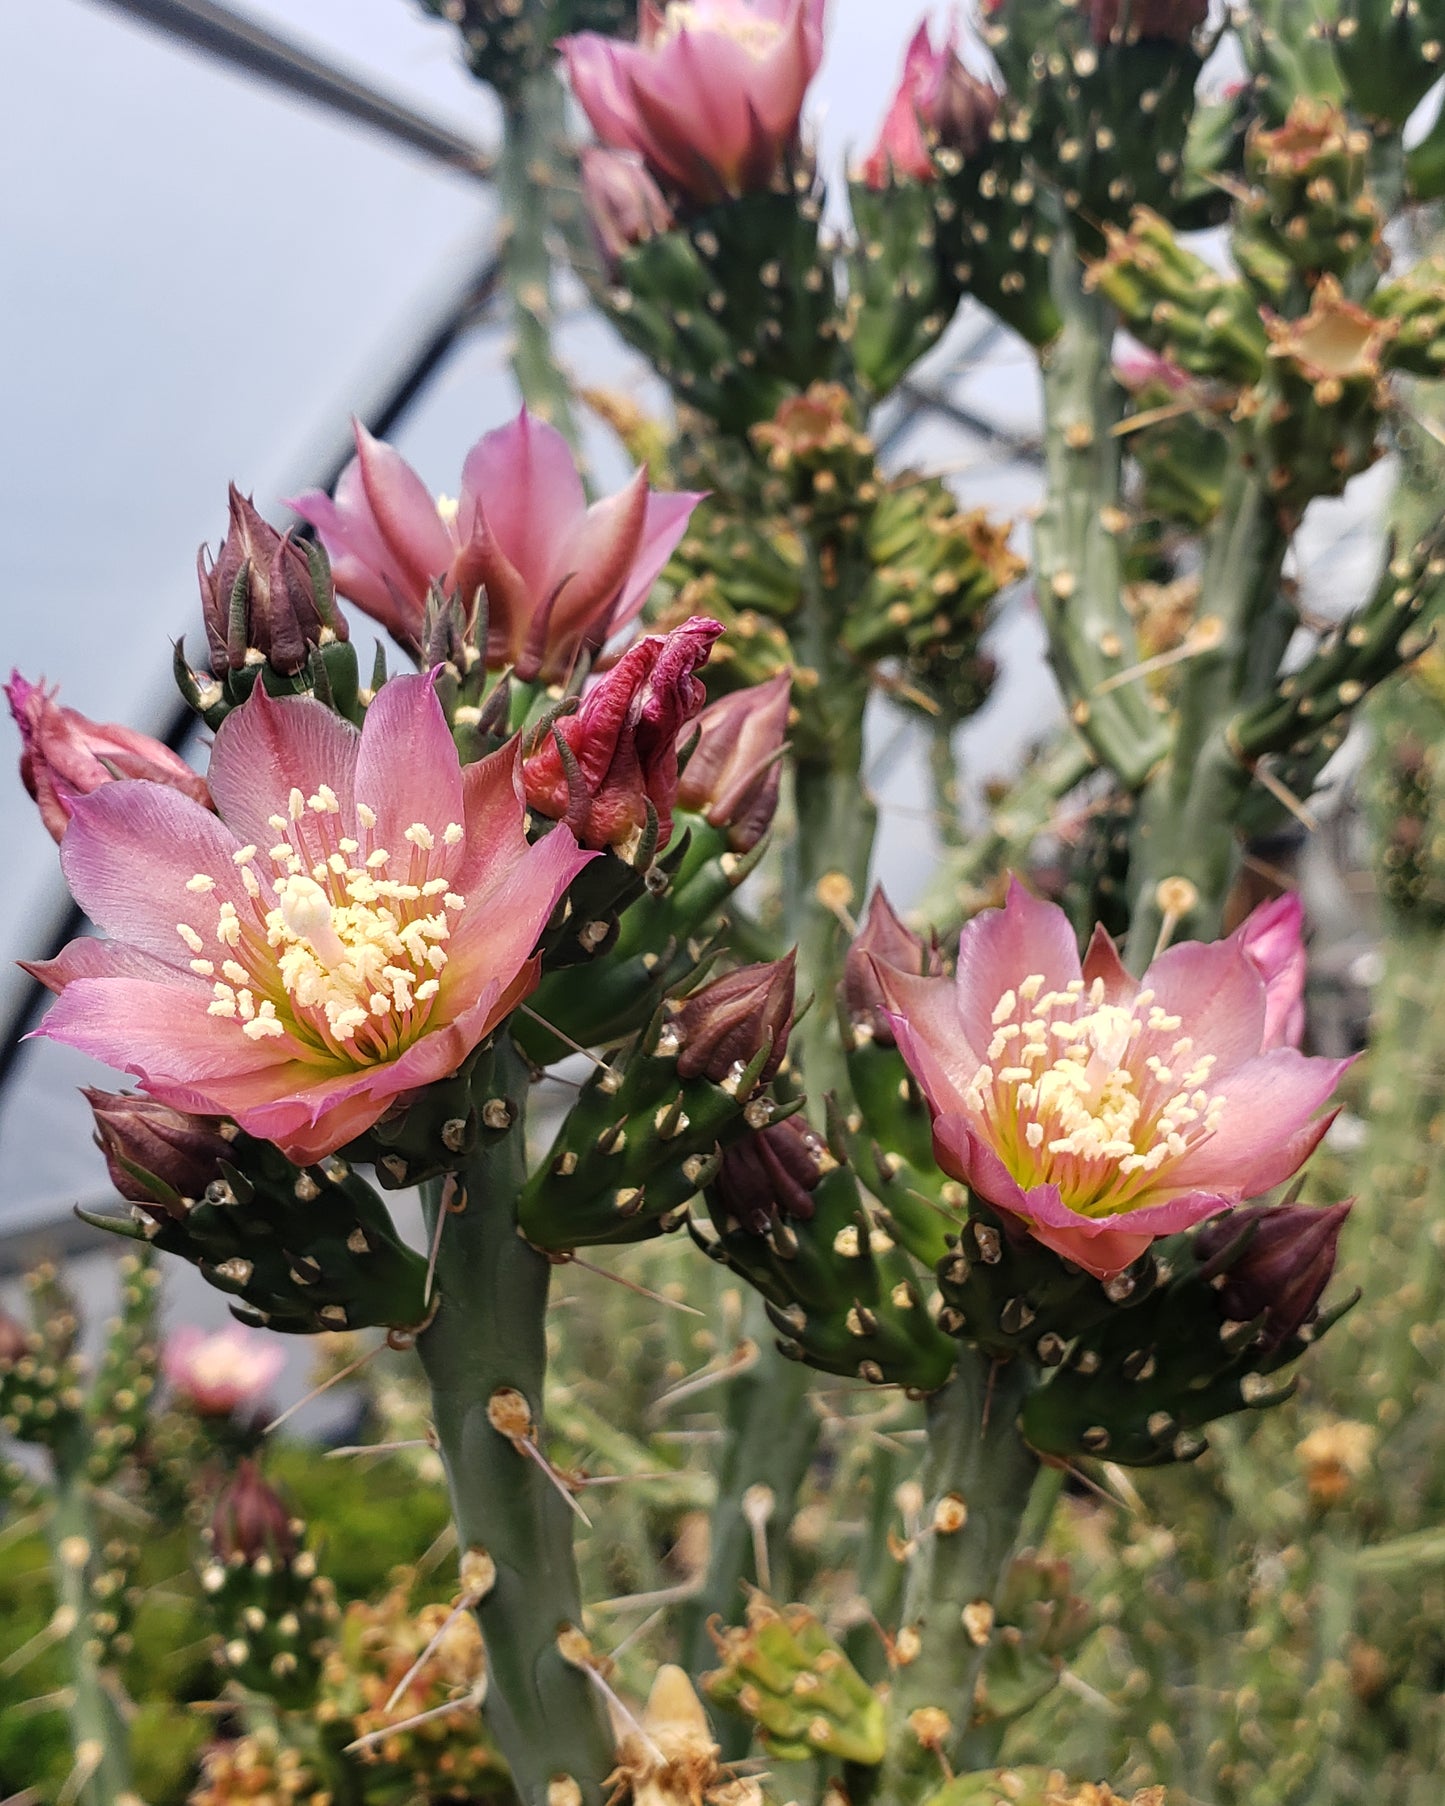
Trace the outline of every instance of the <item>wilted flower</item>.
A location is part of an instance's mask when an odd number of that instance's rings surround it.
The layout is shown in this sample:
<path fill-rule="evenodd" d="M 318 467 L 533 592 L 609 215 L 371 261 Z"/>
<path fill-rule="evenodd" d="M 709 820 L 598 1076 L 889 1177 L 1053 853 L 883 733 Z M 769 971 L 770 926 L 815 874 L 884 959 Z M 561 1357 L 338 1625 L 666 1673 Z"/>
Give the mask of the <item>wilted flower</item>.
<path fill-rule="evenodd" d="M 523 410 L 515 421 L 480 438 L 463 464 L 459 500 L 434 500 L 401 455 L 356 424 L 357 454 L 339 478 L 334 499 L 310 490 L 289 505 L 314 525 L 330 557 L 337 588 L 414 652 L 420 648 L 426 605 L 434 583 L 471 606 L 480 586 L 486 589 L 488 627 L 486 657 L 493 669 L 510 664 L 526 681 L 566 679 L 582 654 L 596 649 L 639 613 L 656 578 L 685 530 L 698 495 L 651 492 L 642 468 L 624 490 L 589 507 L 570 449 L 560 432 Z"/>
<path fill-rule="evenodd" d="M 540 966 L 531 951 L 559 899 L 587 857 L 564 830 L 528 847 L 514 745 L 463 769 L 429 678 L 395 678 L 378 693 L 359 731 L 311 698 L 270 699 L 261 685 L 219 728 L 209 770 L 221 820 L 174 791 L 151 783 L 114 784 L 79 802 L 60 857 L 75 897 L 113 940 L 76 940 L 55 960 L 29 968 L 60 996 L 37 1031 L 136 1074 L 149 1095 L 179 1110 L 225 1115 L 304 1165 L 367 1130 L 397 1098 L 449 1074 L 536 984 Z"/>
<path fill-rule="evenodd" d="M 318 604 L 309 559 L 289 535 L 276 532 L 232 483 L 229 492 L 230 528 L 212 563 L 206 546 L 198 553 L 197 566 L 212 670 L 217 674 L 245 667 L 258 653 L 277 671 L 290 676 L 304 668 L 312 648 L 347 636 L 347 627 L 327 596 Z M 242 612 L 232 619 L 239 581 Z"/>
<path fill-rule="evenodd" d="M 746 966 L 711 981 L 682 1001 L 671 1018 L 671 1032 L 680 1045 L 677 1063 L 679 1076 L 686 1080 L 704 1074 L 715 1083 L 721 1083 L 748 1066 L 765 1045 L 771 1050 L 756 1083 L 763 1086 L 775 1075 L 785 1055 L 795 1004 L 795 951 L 778 960 Z"/>
<path fill-rule="evenodd" d="M 958 22 L 953 18 L 941 47 L 934 51 L 927 20 L 919 24 L 906 53 L 901 77 L 874 147 L 861 166 L 862 181 L 877 190 L 900 178 L 929 183 L 936 177 L 931 146 L 949 147 L 968 157 L 976 156 L 985 144 L 1000 101 L 996 91 L 970 73 L 956 53 Z"/>
<path fill-rule="evenodd" d="M 1033 899 L 1015 880 L 1004 909 L 984 911 L 964 927 L 955 982 L 909 976 L 876 962 L 876 975 L 892 1011 L 898 1044 L 930 1102 L 939 1164 L 1051 1249 L 1101 1278 L 1122 1270 L 1158 1235 L 1175 1232 L 1284 1181 L 1304 1162 L 1329 1124 L 1314 1116 L 1349 1062 L 1307 1058 L 1291 1047 L 1265 1045 L 1268 991 L 1258 968 L 1238 940 L 1171 946 L 1138 981 L 1126 973 L 1108 936 L 1098 929 L 1082 964 L 1064 911 Z"/>
<path fill-rule="evenodd" d="M 673 228 L 673 215 L 642 159 L 633 152 L 608 150 L 589 145 L 580 154 L 583 193 L 587 210 L 606 260 L 613 266 L 632 247 Z"/>
<path fill-rule="evenodd" d="M 166 1191 L 193 1202 L 202 1196 L 233 1151 L 217 1120 L 192 1116 L 147 1097 L 88 1088 L 82 1090 L 93 1111 L 97 1143 L 105 1158 L 111 1180 L 122 1197 L 163 1217 Z"/>
<path fill-rule="evenodd" d="M 720 1215 L 758 1234 L 765 1234 L 777 1218 L 807 1221 L 815 1214 L 812 1193 L 822 1177 L 821 1156 L 824 1147 L 818 1134 L 801 1114 L 796 1114 L 747 1135 L 727 1147 L 710 1190 Z"/>
<path fill-rule="evenodd" d="M 216 1505 L 211 1526 L 213 1546 L 221 1561 L 253 1563 L 264 1557 L 275 1563 L 288 1563 L 297 1551 L 296 1530 L 283 1502 L 249 1459 L 243 1459 Z"/>
<path fill-rule="evenodd" d="M 844 1008 L 855 1037 L 870 1039 L 887 1048 L 896 1045 L 887 1003 L 875 972 L 875 961 L 908 974 L 938 978 L 945 969 L 935 936 L 927 942 L 903 923 L 892 907 L 880 885 L 873 892 L 866 917 L 846 956 L 841 989 Z"/>
<path fill-rule="evenodd" d="M 666 6 L 640 0 L 638 44 L 632 45 L 587 32 L 560 40 L 572 89 L 603 145 L 637 152 L 659 181 L 704 205 L 771 186 L 796 138 L 805 93 L 822 59 L 825 0 L 691 0 Z"/>
<path fill-rule="evenodd" d="M 76 801 L 119 778 L 140 778 L 170 786 L 207 808 L 210 800 L 206 782 L 176 754 L 150 736 L 117 724 L 97 723 L 55 700 L 56 692 L 28 682 L 15 670 L 5 688 L 11 712 L 22 736 L 21 780 L 38 806 L 45 826 L 57 843 L 63 838 Z"/>
<path fill-rule="evenodd" d="M 183 1325 L 164 1340 L 161 1359 L 164 1375 L 178 1396 L 201 1416 L 227 1417 L 243 1407 L 260 1405 L 285 1366 L 285 1355 L 276 1340 L 236 1324 L 209 1334 L 194 1325 Z"/>
<path fill-rule="evenodd" d="M 698 738 L 678 781 L 677 805 L 703 815 L 713 827 L 727 827 L 731 850 L 744 854 L 757 844 L 773 819 L 779 795 L 782 753 L 790 709 L 791 673 L 783 670 L 763 683 L 728 694 L 704 709 L 697 719 Z"/>
<path fill-rule="evenodd" d="M 1307 961 L 1302 935 L 1303 907 L 1298 893 L 1288 893 L 1256 907 L 1229 938 L 1247 954 L 1266 985 L 1266 1013 L 1262 1046 L 1266 1049 L 1283 1045 L 1297 1047 L 1301 1044 L 1305 1023 L 1304 995 Z"/>
<path fill-rule="evenodd" d="M 1263 1317 L 1261 1344 L 1266 1350 L 1280 1347 L 1311 1319 L 1334 1270 L 1339 1236 L 1353 1203 L 1348 1200 L 1325 1208 L 1291 1205 L 1245 1207 L 1204 1226 L 1196 1241 L 1197 1252 L 1207 1262 L 1221 1256 L 1243 1236 L 1248 1238 L 1215 1277 L 1219 1304 L 1228 1319 L 1245 1323 Z"/>
<path fill-rule="evenodd" d="M 540 813 L 566 823 L 585 846 L 629 848 L 644 828 L 650 805 L 658 819 L 661 845 L 667 842 L 678 786 L 677 742 L 684 727 L 696 717 L 706 697 L 696 672 L 707 658 L 722 626 L 707 617 L 694 617 L 665 636 L 649 636 L 638 641 L 586 691 L 576 712 L 557 721 L 522 765 L 527 802 Z"/>

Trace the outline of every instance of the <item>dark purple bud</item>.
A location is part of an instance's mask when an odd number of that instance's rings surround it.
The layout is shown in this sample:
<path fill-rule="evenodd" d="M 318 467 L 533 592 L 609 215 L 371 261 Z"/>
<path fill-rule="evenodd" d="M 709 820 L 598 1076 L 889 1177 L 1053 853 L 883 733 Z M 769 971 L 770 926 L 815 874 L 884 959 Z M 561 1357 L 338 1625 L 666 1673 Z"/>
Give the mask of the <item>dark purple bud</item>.
<path fill-rule="evenodd" d="M 873 965 L 875 960 L 914 976 L 939 977 L 944 972 L 943 960 L 934 937 L 927 941 L 906 927 L 894 911 L 881 887 L 875 888 L 865 920 L 846 957 L 841 990 L 846 1013 L 854 1032 L 889 1048 L 897 1043 Z"/>
<path fill-rule="evenodd" d="M 308 554 L 286 534 L 278 533 L 232 484 L 229 493 L 230 527 L 212 563 L 206 546 L 200 549 L 197 566 L 212 667 L 217 675 L 254 663 L 258 653 L 277 671 L 290 676 L 305 668 L 312 648 L 347 636 L 346 624 L 335 607 L 329 581 L 319 595 Z"/>
<path fill-rule="evenodd" d="M 793 1020 L 795 999 L 795 951 L 790 951 L 782 960 L 746 966 L 714 980 L 684 999 L 671 1019 L 670 1030 L 679 1045 L 677 1064 L 679 1076 L 688 1080 L 704 1074 L 715 1083 L 734 1080 L 765 1046 L 771 1049 L 755 1083 L 766 1086 L 781 1066 Z"/>
<path fill-rule="evenodd" d="M 1207 1222 L 1199 1232 L 1195 1248 L 1206 1263 L 1219 1257 L 1247 1231 L 1249 1237 L 1216 1277 L 1217 1297 L 1227 1319 L 1246 1323 L 1262 1316 L 1265 1349 L 1276 1350 L 1311 1319 L 1334 1270 L 1339 1236 L 1354 1200 L 1327 1207 L 1289 1205 L 1239 1207 Z"/>
<path fill-rule="evenodd" d="M 288 1564 L 297 1551 L 296 1533 L 283 1502 L 250 1460 L 243 1460 L 217 1502 L 211 1526 L 214 1550 L 221 1560 L 253 1563 L 263 1556 L 278 1564 Z"/>
<path fill-rule="evenodd" d="M 1187 44 L 1205 22 L 1208 14 L 1208 0 L 1090 0 L 1090 32 L 1096 44 L 1103 46 L 1111 42 L 1162 41 Z"/>
<path fill-rule="evenodd" d="M 198 1199 L 220 1174 L 221 1162 L 232 1158 L 232 1144 L 221 1132 L 221 1119 L 190 1116 L 143 1096 L 87 1088 L 83 1091 L 93 1111 L 97 1143 L 105 1157 L 112 1182 L 123 1197 L 162 1218 L 168 1213 L 168 1192 L 190 1200 Z"/>
<path fill-rule="evenodd" d="M 676 799 L 680 806 L 703 815 L 712 826 L 729 828 L 728 840 L 733 852 L 746 853 L 756 845 L 771 823 L 777 805 L 781 774 L 781 757 L 790 709 L 791 673 L 784 670 L 765 682 L 730 694 L 705 708 L 697 720 L 698 740 L 680 777 Z"/>
<path fill-rule="evenodd" d="M 822 1138 L 801 1115 L 794 1115 L 749 1135 L 727 1148 L 710 1192 L 721 1216 L 761 1235 L 780 1217 L 808 1221 L 815 1211 L 811 1194 L 821 1179 Z"/>

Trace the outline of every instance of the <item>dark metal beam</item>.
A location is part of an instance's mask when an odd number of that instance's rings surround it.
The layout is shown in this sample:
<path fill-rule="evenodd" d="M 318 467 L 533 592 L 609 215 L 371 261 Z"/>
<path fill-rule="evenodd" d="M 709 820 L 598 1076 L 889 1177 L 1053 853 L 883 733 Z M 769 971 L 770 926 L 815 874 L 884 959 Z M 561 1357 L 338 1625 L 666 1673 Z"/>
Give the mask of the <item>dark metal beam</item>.
<path fill-rule="evenodd" d="M 227 65 L 247 73 L 410 146 L 449 167 L 475 177 L 488 177 L 493 162 L 484 148 L 340 68 L 260 22 L 214 0 L 98 0 L 114 10 L 152 26 Z"/>

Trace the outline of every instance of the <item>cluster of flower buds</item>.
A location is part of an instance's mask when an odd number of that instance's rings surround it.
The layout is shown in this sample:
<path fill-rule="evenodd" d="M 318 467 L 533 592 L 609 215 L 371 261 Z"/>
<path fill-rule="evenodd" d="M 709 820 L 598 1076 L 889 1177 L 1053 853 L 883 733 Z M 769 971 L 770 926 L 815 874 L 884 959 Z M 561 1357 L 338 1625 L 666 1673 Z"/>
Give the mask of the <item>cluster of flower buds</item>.
<path fill-rule="evenodd" d="M 1313 282 L 1326 273 L 1345 281 L 1362 264 L 1379 257 L 1382 215 L 1366 184 L 1371 135 L 1354 124 L 1342 108 L 1319 97 L 1297 96 L 1283 124 L 1272 129 L 1257 124 L 1246 143 L 1245 169 L 1250 183 L 1237 209 L 1232 247 L 1236 262 L 1263 303 L 1285 305 L 1296 273 Z"/>
<path fill-rule="evenodd" d="M 883 1699 L 869 1687 L 818 1618 L 803 1605 L 778 1607 L 760 1593 L 749 1600 L 744 1627 L 710 1628 L 720 1661 L 719 1667 L 703 1677 L 702 1687 L 711 1703 L 742 1715 L 754 1725 L 765 1752 L 775 1761 L 803 1761 L 822 1756 L 872 1767 L 882 1762 L 886 1744 L 886 1712 Z"/>
<path fill-rule="evenodd" d="M 486 1687 L 485 1654 L 474 1614 L 438 1604 L 417 1605 L 414 1575 L 403 1569 L 378 1602 L 356 1601 L 347 1606 L 324 1657 L 314 1716 L 330 1738 L 343 1733 L 345 1741 L 366 1740 L 358 1751 L 366 1798 L 389 1802 L 441 1797 L 492 1798 L 502 1783 L 506 1770 L 494 1743 L 478 1723 L 477 1711 Z"/>
<path fill-rule="evenodd" d="M 211 1554 L 200 1570 L 201 1587 L 216 1634 L 216 1659 L 228 1676 L 288 1707 L 310 1703 L 320 1669 L 321 1646 L 338 1617 L 332 1587 L 318 1575 L 315 1556 L 305 1545 L 305 1525 L 289 1514 L 284 1503 L 250 1460 L 243 1460 L 217 1500 L 206 1536 Z"/>
<path fill-rule="evenodd" d="M 995 1617 L 984 1663 L 975 1689 L 974 1721 L 997 1726 L 1030 1710 L 1056 1686 L 1064 1666 L 1094 1629 L 1094 1616 L 1087 1602 L 1072 1591 L 1070 1563 L 1025 1552 L 1010 1562 L 994 1604 Z"/>
<path fill-rule="evenodd" d="M 563 1251 L 590 1244 L 636 1240 L 682 1224 L 689 1199 L 716 1177 L 724 1146 L 751 1130 L 764 1129 L 784 1112 L 764 1091 L 784 1060 L 794 1009 L 794 963 L 791 955 L 782 961 L 738 969 L 703 985 L 646 1026 L 629 1052 L 598 1068 L 568 1113 L 548 1154 L 527 1183 L 518 1206 L 521 1231 L 538 1247 Z"/>
<path fill-rule="evenodd" d="M 265 1802 L 267 1806 L 332 1806 L 333 1794 L 320 1781 L 308 1756 L 282 1741 L 278 1728 L 265 1726 L 242 1737 L 213 1743 L 204 1751 L 200 1775 L 190 1797 L 190 1806 L 254 1806 L 254 1802 Z"/>
<path fill-rule="evenodd" d="M 247 1322 L 307 1334 L 373 1325 L 411 1327 L 425 1316 L 425 1261 L 400 1241 L 380 1197 L 336 1156 L 305 1167 L 294 1165 L 272 1145 L 213 1119 L 191 1117 L 149 1098 L 90 1091 L 98 1138 L 115 1186 L 132 1205 L 132 1219 L 82 1213 L 87 1223 L 147 1242 L 192 1262 L 212 1285 L 239 1301 L 232 1309 Z"/>

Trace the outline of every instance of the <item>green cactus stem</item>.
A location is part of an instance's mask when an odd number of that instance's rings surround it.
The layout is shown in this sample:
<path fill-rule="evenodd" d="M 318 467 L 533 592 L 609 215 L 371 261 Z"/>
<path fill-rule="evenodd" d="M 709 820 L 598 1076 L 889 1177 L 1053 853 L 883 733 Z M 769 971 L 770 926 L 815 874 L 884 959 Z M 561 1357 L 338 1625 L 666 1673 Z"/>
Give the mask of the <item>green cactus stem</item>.
<path fill-rule="evenodd" d="M 448 1190 L 430 1185 L 425 1208 L 434 1234 L 442 1212 L 436 1272 L 437 1315 L 418 1341 L 461 1545 L 464 1586 L 472 1583 L 490 1667 L 484 1714 L 509 1764 L 523 1806 L 546 1806 L 550 1785 L 568 1776 L 589 1806 L 599 1803 L 615 1756 L 598 1694 L 586 1671 L 579 1582 L 572 1544 L 572 1514 L 544 1469 L 537 1441 L 543 1422 L 549 1263 L 517 1234 L 516 1201 L 526 1181 L 525 1120 L 528 1067 L 504 1036 L 485 1053 L 475 1073 L 483 1126 L 475 1149 Z"/>
<path fill-rule="evenodd" d="M 1019 1434 L 1016 1421 L 1031 1381 L 1023 1361 L 989 1363 L 965 1349 L 954 1378 L 927 1401 L 928 1451 L 922 1477 L 924 1496 L 923 1525 L 906 1554 L 908 1569 L 899 1629 L 894 1640 L 895 1673 L 890 1708 L 889 1746 L 876 1797 L 887 1806 L 909 1806 L 928 1797 L 957 1766 L 970 1728 L 976 1684 L 993 1637 L 996 1597 L 1016 1546 L 1040 1464 Z"/>
<path fill-rule="evenodd" d="M 530 410 L 559 429 L 576 451 L 580 439 L 564 371 L 559 364 L 553 341 L 553 272 L 549 241 L 554 197 L 571 178 L 565 164 L 565 96 L 556 72 L 546 67 L 522 80 L 517 93 L 504 102 L 502 139 L 497 159 L 496 186 L 503 210 L 503 272 L 512 329 L 511 364 L 519 389 Z"/>
<path fill-rule="evenodd" d="M 63 1642 L 68 1680 L 68 1715 L 74 1746 L 77 1777 L 85 1777 L 72 1796 L 78 1806 L 141 1806 L 132 1782 L 128 1735 L 114 1675 L 107 1670 L 105 1641 L 96 1631 L 97 1598 L 94 1588 L 101 1562 L 101 1534 L 95 1518 L 91 1483 L 87 1477 L 91 1454 L 90 1437 L 79 1418 L 72 1418 L 56 1435 L 51 1445 L 51 1508 L 45 1525 L 57 1600 L 57 1620 L 66 1627 Z"/>

